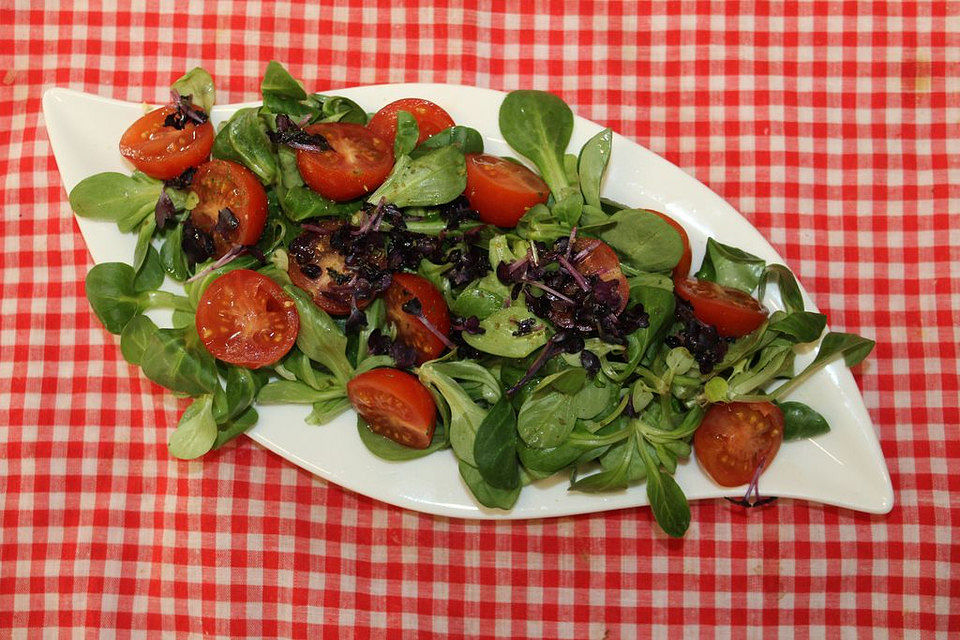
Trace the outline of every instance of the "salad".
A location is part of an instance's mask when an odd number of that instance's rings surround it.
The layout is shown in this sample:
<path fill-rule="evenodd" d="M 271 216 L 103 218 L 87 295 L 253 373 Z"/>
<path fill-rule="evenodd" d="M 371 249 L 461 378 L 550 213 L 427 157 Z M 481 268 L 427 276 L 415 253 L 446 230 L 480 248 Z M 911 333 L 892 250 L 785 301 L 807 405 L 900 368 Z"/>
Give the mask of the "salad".
<path fill-rule="evenodd" d="M 120 336 L 121 354 L 153 381 L 192 400 L 169 439 L 170 454 L 190 460 L 222 446 L 255 425 L 258 405 L 308 404 L 307 424 L 323 425 L 353 407 L 358 415 L 356 434 L 372 454 L 392 461 L 454 454 L 463 481 L 480 505 L 510 510 L 525 485 L 560 472 L 569 474 L 571 491 L 606 493 L 643 482 L 656 520 L 669 535 L 682 536 L 690 524 L 689 504 L 673 476 L 678 462 L 695 455 L 701 468 L 720 486 L 746 486 L 743 505 L 763 504 L 758 481 L 785 441 L 825 434 L 830 424 L 814 408 L 788 399 L 792 389 L 837 357 L 853 367 L 867 356 L 875 343 L 853 334 L 824 333 L 826 317 L 805 309 L 799 286 L 789 269 L 710 239 L 695 274 L 689 238 L 681 225 L 663 213 L 613 202 L 601 196 L 601 183 L 612 152 L 612 132 L 606 128 L 570 155 L 573 113 L 559 97 L 527 89 L 508 93 L 499 110 L 500 132 L 521 160 L 485 154 L 482 135 L 424 97 L 400 99 L 371 114 L 349 98 L 308 93 L 279 63 L 270 62 L 263 77 L 261 106 L 241 109 L 216 129 L 208 117 L 216 99 L 213 78 L 198 67 L 173 83 L 170 102 L 132 123 L 119 141 L 120 152 L 136 168 L 130 175 L 108 171 L 85 178 L 70 193 L 70 204 L 78 216 L 111 221 L 136 236 L 133 262 L 97 264 L 86 277 L 86 296 L 105 329 Z M 798 347 L 820 341 L 815 359 L 801 370 L 794 366 Z M 169 326 L 158 326 L 153 309 L 172 310 Z"/>

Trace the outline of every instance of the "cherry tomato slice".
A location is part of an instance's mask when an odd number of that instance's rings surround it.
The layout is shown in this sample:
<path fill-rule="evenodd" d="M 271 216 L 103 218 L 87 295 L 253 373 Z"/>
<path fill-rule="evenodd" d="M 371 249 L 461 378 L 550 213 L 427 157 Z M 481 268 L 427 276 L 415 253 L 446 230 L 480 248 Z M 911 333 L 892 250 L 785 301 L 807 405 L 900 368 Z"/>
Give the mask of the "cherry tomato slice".
<path fill-rule="evenodd" d="M 663 213 L 653 210 L 646 210 L 658 216 L 673 227 L 680 235 L 683 245 L 683 252 L 679 261 L 672 273 L 674 278 L 685 278 L 689 276 L 692 259 L 692 251 L 688 236 L 682 225 L 672 218 Z"/>
<path fill-rule="evenodd" d="M 620 296 L 620 304 L 619 311 L 623 311 L 628 304 L 630 291 L 626 277 L 622 273 L 618 256 L 612 248 L 601 240 L 586 237 L 576 239 L 573 246 L 572 254 L 575 268 L 583 275 L 596 275 L 602 280 L 607 282 L 615 280 Z"/>
<path fill-rule="evenodd" d="M 296 155 L 299 170 L 304 180 L 311 188 L 325 197 L 337 201 L 348 201 L 369 193 L 379 187 L 390 173 L 394 162 L 392 144 L 361 125 L 353 123 L 320 123 L 303 128 L 309 133 L 322 135 L 332 147 L 327 151 L 298 150 Z"/>
<path fill-rule="evenodd" d="M 296 340 L 299 329 L 299 320 L 294 301 L 271 279 L 255 271 L 238 269 L 226 273 L 212 282 L 201 296 L 196 315 L 196 329 L 201 340 L 210 353 L 224 362 L 250 368 L 257 368 L 273 364 L 289 352 Z"/>
<path fill-rule="evenodd" d="M 688 278 L 675 279 L 675 293 L 692 305 L 694 316 L 703 323 L 715 326 L 719 334 L 724 337 L 740 337 L 757 329 L 764 321 L 767 315 L 766 309 L 753 297 L 739 290 L 722 286 L 712 282 Z"/>
<path fill-rule="evenodd" d="M 477 211 L 483 222 L 506 228 L 514 228 L 527 210 L 539 203 L 546 203 L 549 195 L 549 189 L 545 182 L 531 170 L 514 162 L 486 154 L 466 154 L 467 183 L 465 193 L 471 208 Z"/>
<path fill-rule="evenodd" d="M 396 135 L 398 111 L 405 111 L 411 114 L 417 122 L 419 131 L 417 145 L 431 136 L 455 125 L 454 121 L 444 109 L 428 100 L 417 98 L 405 98 L 390 103 L 382 108 L 373 116 L 368 124 L 368 128 L 393 146 Z"/>
<path fill-rule="evenodd" d="M 263 186 L 252 172 L 242 165 L 230 161 L 215 159 L 200 165 L 193 179 L 190 189 L 198 196 L 199 202 L 191 212 L 190 219 L 194 225 L 213 237 L 217 257 L 221 257 L 232 247 L 256 244 L 263 232 L 267 215 L 267 197 Z M 222 221 L 220 211 L 229 209 L 229 214 L 225 212 Z"/>
<path fill-rule="evenodd" d="M 723 486 L 739 486 L 750 482 L 760 465 L 764 471 L 770 465 L 778 451 L 783 439 L 784 416 L 780 408 L 769 402 L 735 402 L 710 405 L 694 436 L 694 449 L 698 462 L 714 481 Z"/>
<path fill-rule="evenodd" d="M 181 131 L 172 126 L 164 126 L 165 118 L 177 110 L 171 106 L 165 106 L 148 113 L 133 123 L 125 132 L 121 138 L 119 146 L 121 155 L 128 159 L 137 169 L 154 178 L 164 180 L 175 178 L 189 168 L 200 164 L 207 159 L 213 146 L 215 131 L 209 120 L 199 125 L 189 121 Z"/>
<path fill-rule="evenodd" d="M 405 273 L 396 273 L 384 296 L 387 318 L 397 326 L 397 338 L 416 351 L 418 364 L 437 358 L 446 348 L 445 343 L 439 338 L 416 316 L 406 312 L 402 308 L 404 304 L 416 297 L 420 301 L 423 317 L 445 337 L 450 333 L 450 317 L 448 308 L 441 292 L 428 281 L 417 275 Z"/>
<path fill-rule="evenodd" d="M 332 235 L 343 226 L 343 222 L 338 220 L 327 220 L 314 225 L 319 230 L 304 232 L 291 242 L 288 263 L 288 273 L 293 284 L 310 294 L 316 304 L 327 313 L 340 316 L 349 314 L 355 289 L 348 284 L 357 273 L 355 269 L 346 265 L 345 256 L 331 246 Z M 358 297 L 356 301 L 358 309 L 365 309 L 380 291 L 376 291 L 367 298 Z M 386 263 L 386 255 L 373 256 L 374 266 L 382 269 Z"/>
<path fill-rule="evenodd" d="M 347 383 L 347 395 L 356 412 L 365 419 L 372 430 L 410 448 L 423 449 L 428 447 L 433 435 L 436 417 L 436 406 L 428 389 L 414 376 L 401 370 L 390 368 L 379 368 L 360 374 Z"/>

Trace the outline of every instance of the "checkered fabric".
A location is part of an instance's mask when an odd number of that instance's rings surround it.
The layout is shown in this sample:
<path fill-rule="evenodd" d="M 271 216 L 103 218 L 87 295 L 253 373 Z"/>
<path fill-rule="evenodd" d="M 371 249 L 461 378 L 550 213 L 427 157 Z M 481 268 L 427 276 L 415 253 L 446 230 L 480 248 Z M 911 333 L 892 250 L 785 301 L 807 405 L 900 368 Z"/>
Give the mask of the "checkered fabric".
<path fill-rule="evenodd" d="M 205 7 L 177 2 L 92 2 L 90 6 L 2 0 L 0 4 L 0 522 L 0 637 L 76 636 L 125 637 L 496 637 L 613 638 L 704 636 L 739 637 L 946 637 L 960 629 L 960 433 L 957 311 L 960 307 L 960 18 L 956 3 L 807 1 L 529 2 L 498 0 L 426 3 L 399 0 L 280 3 L 222 0 Z M 214 73 L 222 103 L 256 99 L 264 63 L 275 57 L 316 90 L 367 83 L 437 81 L 506 89 L 530 87 L 554 90 L 586 117 L 607 125 L 678 164 L 730 201 L 774 243 L 836 327 L 877 338 L 877 349 L 856 373 L 892 474 L 897 506 L 883 517 L 788 500 L 750 512 L 718 500 L 692 504 L 692 526 L 684 540 L 666 539 L 646 508 L 541 521 L 471 522 L 428 516 L 380 504 L 313 477 L 245 438 L 195 464 L 171 460 L 164 444 L 183 404 L 123 362 L 115 339 L 101 328 L 84 299 L 83 278 L 92 264 L 67 203 L 41 118 L 41 94 L 57 85 L 128 100 L 162 101 L 172 80 L 197 63 Z"/>

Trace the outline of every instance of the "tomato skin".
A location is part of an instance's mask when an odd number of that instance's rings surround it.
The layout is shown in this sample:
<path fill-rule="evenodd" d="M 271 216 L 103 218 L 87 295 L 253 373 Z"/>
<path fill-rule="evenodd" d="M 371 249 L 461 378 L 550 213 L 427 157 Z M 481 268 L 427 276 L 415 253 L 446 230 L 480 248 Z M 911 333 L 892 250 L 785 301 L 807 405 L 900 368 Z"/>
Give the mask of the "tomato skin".
<path fill-rule="evenodd" d="M 364 418 L 372 430 L 401 444 L 416 449 L 423 449 L 429 446 L 434 432 L 436 417 L 436 405 L 429 391 L 415 376 L 395 368 L 378 368 L 358 375 L 347 383 L 347 395 L 356 412 Z"/>
<path fill-rule="evenodd" d="M 153 178 L 164 180 L 175 178 L 189 168 L 201 164 L 209 155 L 213 145 L 215 134 L 213 126 L 209 120 L 201 125 L 190 122 L 181 130 L 163 124 L 167 116 L 176 112 L 175 107 L 165 106 L 148 113 L 133 123 L 122 136 L 119 143 L 120 153 L 132 163 L 138 170 Z"/>
<path fill-rule="evenodd" d="M 405 111 L 411 114 L 417 122 L 419 134 L 417 144 L 447 128 L 454 126 L 454 121 L 446 111 L 438 105 L 425 99 L 415 98 L 404 98 L 390 103 L 379 110 L 371 119 L 367 126 L 372 131 L 393 145 L 396 136 L 398 111 Z"/>
<path fill-rule="evenodd" d="M 442 294 L 435 286 L 425 279 L 417 275 L 406 273 L 396 273 L 384 296 L 387 319 L 397 326 L 397 339 L 416 350 L 418 365 L 438 357 L 446 350 L 446 345 L 423 324 L 420 319 L 402 309 L 403 304 L 416 297 L 421 301 L 423 317 L 445 336 L 449 334 L 451 325 L 449 311 Z"/>
<path fill-rule="evenodd" d="M 745 484 L 751 481 L 759 465 L 763 465 L 761 473 L 770 465 L 778 451 L 783 439 L 784 416 L 780 408 L 770 402 L 733 402 L 710 405 L 694 436 L 694 449 L 699 464 L 717 484 L 731 487 Z"/>
<path fill-rule="evenodd" d="M 258 241 L 264 229 L 267 215 L 267 197 L 263 186 L 251 171 L 242 165 L 226 160 L 215 159 L 205 163 L 198 168 L 191 184 L 191 190 L 199 197 L 199 202 L 191 212 L 190 219 L 193 224 L 212 236 L 216 250 L 216 257 L 222 257 L 231 247 L 253 245 Z M 239 223 L 236 229 L 226 232 L 216 230 L 220 209 L 229 208 Z"/>
<path fill-rule="evenodd" d="M 606 281 L 616 280 L 621 301 L 619 311 L 623 311 L 628 304 L 630 293 L 629 285 L 626 278 L 622 272 L 619 259 L 615 251 L 608 245 L 600 240 L 592 238 L 577 238 L 574 243 L 572 253 L 575 260 L 574 265 L 582 275 L 597 275 L 601 280 Z"/>
<path fill-rule="evenodd" d="M 545 182 L 531 170 L 519 164 L 494 156 L 483 154 L 466 154 L 467 182 L 465 193 L 471 208 L 477 211 L 483 222 L 506 228 L 514 228 L 529 208 L 540 203 L 546 203 L 549 196 L 549 189 Z"/>
<path fill-rule="evenodd" d="M 293 300 L 271 279 L 255 271 L 244 269 L 237 269 L 226 273 L 212 282 L 200 298 L 195 322 L 198 335 L 209 352 L 217 358 L 228 363 L 255 369 L 275 363 L 290 351 L 296 340 L 299 329 L 299 317 Z"/>
<path fill-rule="evenodd" d="M 344 225 L 343 220 L 325 220 L 313 225 L 320 229 L 316 231 L 306 231 L 291 242 L 288 263 L 288 273 L 293 284 L 310 294 L 315 304 L 329 314 L 340 316 L 350 314 L 352 299 L 350 288 L 338 287 L 329 270 L 348 276 L 353 276 L 356 271 L 346 265 L 345 256 L 331 246 L 332 235 Z M 356 302 L 358 309 L 363 310 L 373 301 L 373 295 L 369 298 L 358 298 Z M 373 257 L 377 267 L 382 268 L 386 265 L 386 254 Z"/>
<path fill-rule="evenodd" d="M 739 290 L 722 286 L 712 282 L 688 278 L 681 278 L 674 281 L 676 295 L 692 304 L 694 316 L 703 323 L 715 326 L 720 336 L 727 337 L 740 337 L 749 333 L 761 326 L 767 316 L 767 311 L 755 298 Z"/>
<path fill-rule="evenodd" d="M 389 174 L 394 164 L 392 144 L 361 125 L 353 123 L 321 123 L 303 127 L 308 133 L 322 135 L 332 148 L 325 151 L 297 150 L 296 156 L 299 172 L 308 186 L 325 197 L 335 201 L 348 201 L 370 193 L 382 184 Z"/>
<path fill-rule="evenodd" d="M 683 244 L 683 252 L 679 261 L 672 273 L 674 279 L 681 278 L 685 278 L 689 276 L 692 262 L 692 252 L 689 238 L 685 230 L 681 224 L 669 216 L 656 210 L 646 210 L 656 215 L 669 224 L 679 233 Z"/>

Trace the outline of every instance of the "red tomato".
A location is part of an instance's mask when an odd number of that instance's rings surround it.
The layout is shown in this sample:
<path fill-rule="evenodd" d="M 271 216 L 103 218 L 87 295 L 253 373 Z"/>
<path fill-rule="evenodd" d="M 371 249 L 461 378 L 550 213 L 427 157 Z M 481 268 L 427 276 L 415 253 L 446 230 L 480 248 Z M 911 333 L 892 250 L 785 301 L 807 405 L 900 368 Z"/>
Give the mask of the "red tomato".
<path fill-rule="evenodd" d="M 397 326 L 397 339 L 416 350 L 418 364 L 437 358 L 446 348 L 445 343 L 426 327 L 417 316 L 408 313 L 401 308 L 404 304 L 416 297 L 421 303 L 423 317 L 446 337 L 450 331 L 450 317 L 448 308 L 441 292 L 428 281 L 417 275 L 405 273 L 396 273 L 384 296 L 387 318 Z"/>
<path fill-rule="evenodd" d="M 647 210 L 651 213 L 655 214 L 673 227 L 680 235 L 683 245 L 683 252 L 679 261 L 673 271 L 673 278 L 685 278 L 689 276 L 692 259 L 692 252 L 688 236 L 684 228 L 677 221 L 663 213 L 653 210 Z"/>
<path fill-rule="evenodd" d="M 759 466 L 764 470 L 770 465 L 779 450 L 783 437 L 784 417 L 780 408 L 770 402 L 734 402 L 711 405 L 696 432 L 694 438 L 694 448 L 699 465 L 719 484 L 725 486 L 738 486 L 751 481 Z"/>
<path fill-rule="evenodd" d="M 330 150 L 320 152 L 307 150 L 297 150 L 297 164 L 304 181 L 313 189 L 325 197 L 337 201 L 352 200 L 375 190 L 389 175 L 394 163 L 392 144 L 361 125 L 353 123 L 320 123 L 303 128 L 309 133 L 322 135 L 331 146 Z"/>
<path fill-rule="evenodd" d="M 164 126 L 165 117 L 177 111 L 173 106 L 165 106 L 148 113 L 132 124 L 125 132 L 121 138 L 119 146 L 121 155 L 128 159 L 137 169 L 154 178 L 164 180 L 175 178 L 189 168 L 200 164 L 208 157 L 213 145 L 215 132 L 209 120 L 199 126 L 190 121 L 181 131 L 172 126 Z"/>
<path fill-rule="evenodd" d="M 254 174 L 244 166 L 230 161 L 215 159 L 200 165 L 193 179 L 191 189 L 199 197 L 199 202 L 191 212 L 190 219 L 194 225 L 213 237 L 217 257 L 223 256 L 231 247 L 253 245 L 258 241 L 263 231 L 267 215 L 267 198 L 265 190 Z M 218 224 L 221 210 L 229 208 L 234 218 L 225 217 L 223 224 Z"/>
<path fill-rule="evenodd" d="M 372 430 L 410 448 L 423 449 L 428 447 L 433 435 L 436 417 L 436 406 L 428 389 L 414 376 L 401 370 L 390 368 L 379 368 L 360 374 L 347 383 L 348 398 L 359 415 L 364 418 Z"/>
<path fill-rule="evenodd" d="M 367 126 L 372 131 L 392 145 L 396 136 L 397 122 L 397 111 L 405 111 L 411 114 L 417 122 L 419 131 L 417 144 L 447 128 L 454 126 L 454 122 L 447 112 L 439 106 L 427 100 L 416 98 L 404 98 L 388 104 L 378 111 L 371 119 Z"/>
<path fill-rule="evenodd" d="M 596 275 L 602 280 L 607 282 L 616 279 L 621 301 L 620 312 L 626 307 L 629 300 L 630 291 L 628 283 L 621 270 L 619 258 L 613 249 L 601 240 L 590 238 L 577 238 L 573 246 L 574 265 L 582 275 Z"/>
<path fill-rule="evenodd" d="M 530 208 L 539 203 L 546 203 L 549 195 L 549 189 L 545 182 L 531 170 L 514 162 L 486 154 L 468 154 L 466 158 L 467 180 L 465 193 L 471 208 L 478 211 L 481 221 L 501 227 L 514 228 L 520 219 Z"/>
<path fill-rule="evenodd" d="M 692 305 L 694 316 L 703 323 L 715 326 L 720 336 L 728 337 L 740 337 L 757 329 L 764 321 L 767 315 L 766 309 L 753 297 L 739 290 L 722 286 L 712 282 L 688 278 L 677 278 L 675 282 L 675 290 L 677 295 Z"/>
<path fill-rule="evenodd" d="M 250 368 L 257 368 L 273 364 L 289 352 L 296 340 L 299 329 L 299 320 L 294 301 L 271 279 L 255 271 L 238 269 L 226 273 L 212 282 L 201 296 L 196 315 L 196 329 L 201 340 L 210 353 L 224 362 Z"/>
<path fill-rule="evenodd" d="M 310 294 L 317 305 L 331 315 L 346 315 L 350 313 L 352 299 L 354 292 L 347 283 L 338 284 L 334 276 L 352 278 L 356 273 L 355 269 L 346 265 L 345 256 L 330 246 L 332 235 L 344 225 L 341 220 L 325 220 L 316 225 L 321 231 L 307 231 L 298 236 L 290 245 L 288 265 L 288 273 L 293 284 Z M 356 302 L 359 309 L 364 309 L 380 291 L 368 298 L 358 298 Z M 374 261 L 379 268 L 383 268 L 387 262 L 384 254 L 375 256 Z"/>

